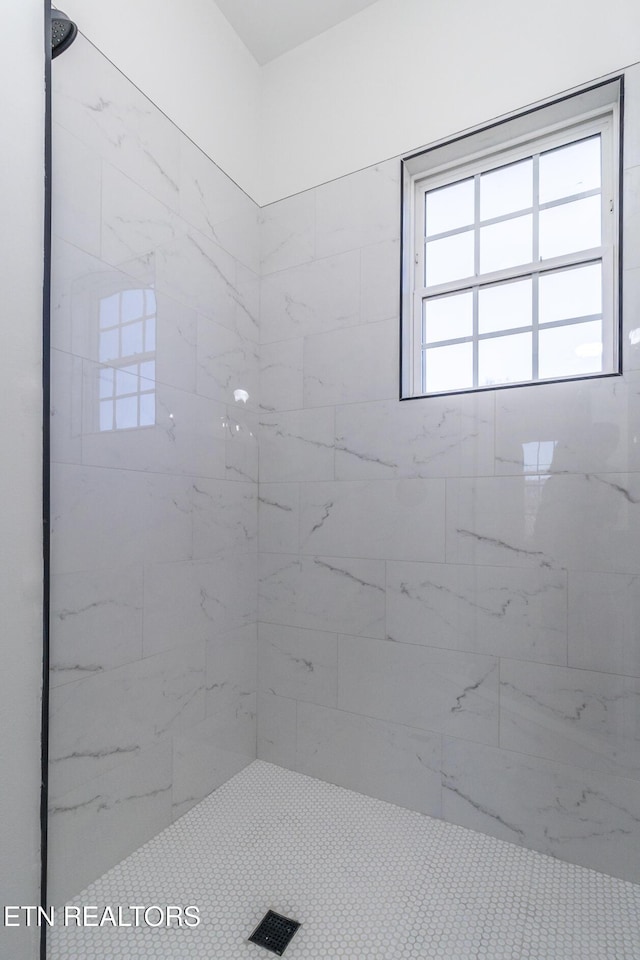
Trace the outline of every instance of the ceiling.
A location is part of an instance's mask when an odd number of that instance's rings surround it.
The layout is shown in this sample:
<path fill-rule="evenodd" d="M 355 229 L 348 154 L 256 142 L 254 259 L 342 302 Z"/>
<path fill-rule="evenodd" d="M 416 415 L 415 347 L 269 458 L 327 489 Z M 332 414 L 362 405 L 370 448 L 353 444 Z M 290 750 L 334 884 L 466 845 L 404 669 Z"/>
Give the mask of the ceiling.
<path fill-rule="evenodd" d="M 216 0 L 218 7 L 260 64 L 264 64 L 357 13 L 376 2 L 378 0 Z"/>

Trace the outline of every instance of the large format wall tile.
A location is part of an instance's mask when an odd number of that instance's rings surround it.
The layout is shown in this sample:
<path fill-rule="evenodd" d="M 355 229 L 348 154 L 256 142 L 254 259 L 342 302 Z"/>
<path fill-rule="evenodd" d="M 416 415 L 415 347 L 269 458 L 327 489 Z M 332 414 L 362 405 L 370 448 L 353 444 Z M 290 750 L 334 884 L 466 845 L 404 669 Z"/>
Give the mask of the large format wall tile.
<path fill-rule="evenodd" d="M 279 414 L 262 414 L 260 418 L 260 480 L 267 482 L 306 480 L 328 480 L 334 477 L 334 408 L 295 411 Z"/>
<path fill-rule="evenodd" d="M 270 692 L 278 696 L 291 697 L 308 702 L 334 707 L 337 702 L 337 661 L 338 643 L 337 634 L 283 626 L 279 624 L 261 623 L 259 627 L 258 685 L 260 690 Z"/>
<path fill-rule="evenodd" d="M 498 743 L 498 662 L 495 658 L 360 637 L 341 636 L 339 640 L 339 667 L 338 706 L 346 711 L 404 724 L 426 730 L 464 737 L 475 741 L 493 744 Z"/>
<path fill-rule="evenodd" d="M 260 215 L 261 226 L 260 230 L 262 274 L 265 275 L 312 260 L 315 253 L 315 192 L 310 190 L 264 207 Z"/>
<path fill-rule="evenodd" d="M 530 754 L 592 770 L 640 780 L 640 679 L 503 659 L 500 670 L 500 745 L 515 752 Z"/>
<path fill-rule="evenodd" d="M 295 410 L 303 407 L 303 350 L 304 342 L 302 338 L 288 340 L 262 344 L 260 348 L 260 408 L 266 412 L 273 412 L 277 410 Z"/>
<path fill-rule="evenodd" d="M 398 160 L 392 160 L 327 183 L 316 189 L 316 257 L 325 257 L 343 251 L 359 248 L 371 243 L 398 238 L 400 229 L 400 164 Z"/>
<path fill-rule="evenodd" d="M 565 572 L 545 568 L 527 569 L 458 564 L 391 562 L 387 564 L 387 635 L 393 640 L 499 656 L 516 657 L 550 663 L 567 664 L 567 593 Z"/>
<path fill-rule="evenodd" d="M 304 343 L 303 378 L 304 405 L 308 407 L 389 398 L 397 395 L 397 380 L 398 358 L 397 350 L 398 332 L 397 320 L 391 319 L 332 331 L 306 338 Z"/>
<path fill-rule="evenodd" d="M 637 781 L 590 772 L 569 765 L 522 755 L 461 740 L 445 738 L 443 753 L 443 815 L 449 821 L 635 882 L 640 882 L 640 794 Z"/>
<path fill-rule="evenodd" d="M 571 571 L 569 581 L 569 665 L 586 669 L 640 677 L 640 576 Z"/>
<path fill-rule="evenodd" d="M 441 816 L 441 736 L 403 726 L 306 703 L 298 703 L 297 768 L 302 773 L 434 816 Z"/>
<path fill-rule="evenodd" d="M 258 501 L 258 515 L 259 549 L 267 553 L 297 553 L 299 548 L 299 485 L 295 483 L 261 483 Z"/>
<path fill-rule="evenodd" d="M 444 533 L 445 486 L 443 480 L 403 480 L 362 481 L 301 484 L 300 503 L 300 553 L 332 556 L 370 557 L 384 559 L 444 560 L 445 546 Z"/>
<path fill-rule="evenodd" d="M 263 554 L 260 559 L 259 604 L 259 620 L 296 627 L 359 635 L 383 637 L 384 633 L 385 593 L 384 586 L 385 578 L 384 561 L 323 557 L 302 557 L 272 554 Z"/>

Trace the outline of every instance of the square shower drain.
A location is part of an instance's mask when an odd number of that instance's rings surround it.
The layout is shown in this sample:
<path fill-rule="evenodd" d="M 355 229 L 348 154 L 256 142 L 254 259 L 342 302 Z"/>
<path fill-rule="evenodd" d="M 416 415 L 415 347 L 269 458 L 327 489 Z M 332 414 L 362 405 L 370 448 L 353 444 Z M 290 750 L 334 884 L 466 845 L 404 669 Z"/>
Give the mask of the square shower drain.
<path fill-rule="evenodd" d="M 300 923 L 269 910 L 263 919 L 248 939 L 252 942 L 263 947 L 279 956 L 282 955 L 300 926 Z"/>

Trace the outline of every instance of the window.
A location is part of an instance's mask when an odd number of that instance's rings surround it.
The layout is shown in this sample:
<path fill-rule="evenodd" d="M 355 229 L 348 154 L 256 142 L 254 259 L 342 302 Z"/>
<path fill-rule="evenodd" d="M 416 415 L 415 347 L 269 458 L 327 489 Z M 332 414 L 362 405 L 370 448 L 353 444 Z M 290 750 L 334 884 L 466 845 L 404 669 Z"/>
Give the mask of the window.
<path fill-rule="evenodd" d="M 620 372 L 617 299 L 618 255 L 618 103 L 621 82 L 616 80 L 410 157 L 404 161 L 402 397 L 411 397 L 487 389 L 536 382 L 616 374 Z"/>

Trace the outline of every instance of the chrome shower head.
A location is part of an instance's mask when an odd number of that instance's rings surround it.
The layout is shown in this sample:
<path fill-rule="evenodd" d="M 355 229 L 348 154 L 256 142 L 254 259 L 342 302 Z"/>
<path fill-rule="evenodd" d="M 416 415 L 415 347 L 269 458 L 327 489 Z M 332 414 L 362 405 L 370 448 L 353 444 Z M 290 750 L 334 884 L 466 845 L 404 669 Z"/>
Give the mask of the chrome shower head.
<path fill-rule="evenodd" d="M 51 9 L 51 33 L 52 57 L 54 58 L 61 54 L 72 44 L 76 37 L 78 32 L 76 24 L 65 14 L 59 10 Z"/>

